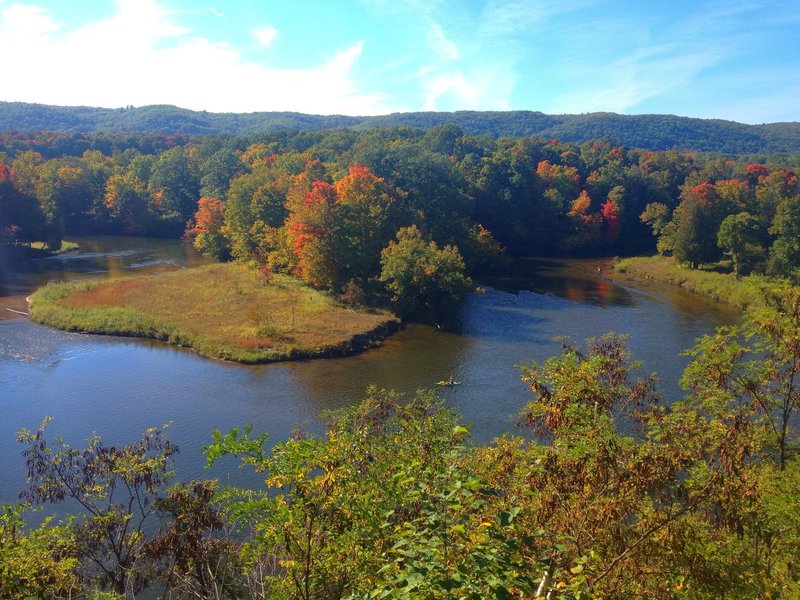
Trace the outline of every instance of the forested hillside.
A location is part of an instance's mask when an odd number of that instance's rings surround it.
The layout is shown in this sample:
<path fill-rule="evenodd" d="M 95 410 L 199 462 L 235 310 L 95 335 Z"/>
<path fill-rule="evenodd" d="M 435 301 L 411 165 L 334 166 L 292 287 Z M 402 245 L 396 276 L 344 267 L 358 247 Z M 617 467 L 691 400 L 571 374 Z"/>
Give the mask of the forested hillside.
<path fill-rule="evenodd" d="M 266 131 L 352 128 L 362 130 L 378 127 L 405 126 L 424 130 L 442 124 L 454 124 L 468 135 L 500 137 L 538 136 L 572 142 L 609 138 L 624 146 L 653 150 L 678 149 L 736 154 L 771 153 L 800 154 L 800 122 L 748 125 L 729 121 L 681 117 L 670 115 L 622 115 L 611 113 L 595 113 L 576 115 L 551 115 L 530 111 L 479 111 L 397 113 L 383 116 L 357 117 L 338 115 L 325 116 L 286 112 L 265 112 L 244 114 L 199 112 L 166 105 L 118 108 L 66 107 L 0 101 L 0 131 L 18 131 L 45 130 L 59 132 L 94 133 L 148 133 L 198 135 L 226 133 L 238 135 L 248 135 Z"/>

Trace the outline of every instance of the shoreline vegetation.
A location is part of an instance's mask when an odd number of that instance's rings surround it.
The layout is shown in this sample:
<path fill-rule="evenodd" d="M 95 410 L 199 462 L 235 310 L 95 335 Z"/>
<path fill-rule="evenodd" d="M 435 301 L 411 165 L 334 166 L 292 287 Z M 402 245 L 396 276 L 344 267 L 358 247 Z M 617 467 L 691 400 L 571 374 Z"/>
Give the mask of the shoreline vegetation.
<path fill-rule="evenodd" d="M 67 331 L 146 338 L 165 341 L 172 345 L 191 348 L 202 356 L 249 364 L 351 355 L 378 345 L 399 327 L 400 320 L 388 311 L 349 307 L 291 277 L 276 274 L 265 276 L 260 272 L 237 263 L 222 263 L 144 276 L 73 282 L 53 282 L 37 290 L 31 297 L 30 312 L 32 321 Z"/>
<path fill-rule="evenodd" d="M 24 259 L 43 258 L 60 255 L 80 250 L 80 244 L 70 241 L 62 240 L 59 249 L 55 250 L 48 249 L 47 244 L 41 241 L 35 241 L 28 244 L 24 244 L 8 246 L 4 246 L 4 250 L 11 256 L 18 259 Z"/>
<path fill-rule="evenodd" d="M 79 250 L 80 246 L 78 243 L 65 240 L 61 240 L 61 246 L 56 250 L 47 249 L 46 243 L 42 242 L 33 242 L 29 245 L 32 250 L 37 250 L 49 256 L 55 256 L 70 252 L 74 252 Z"/>
<path fill-rule="evenodd" d="M 774 284 L 779 280 L 761 275 L 751 275 L 735 278 L 731 274 L 707 270 L 693 269 L 678 264 L 672 257 L 660 256 L 642 256 L 620 259 L 615 262 L 613 277 L 645 281 L 650 280 L 677 286 L 694 293 L 711 298 L 716 301 L 745 309 L 759 299 L 759 295 L 753 293 L 753 286 Z"/>

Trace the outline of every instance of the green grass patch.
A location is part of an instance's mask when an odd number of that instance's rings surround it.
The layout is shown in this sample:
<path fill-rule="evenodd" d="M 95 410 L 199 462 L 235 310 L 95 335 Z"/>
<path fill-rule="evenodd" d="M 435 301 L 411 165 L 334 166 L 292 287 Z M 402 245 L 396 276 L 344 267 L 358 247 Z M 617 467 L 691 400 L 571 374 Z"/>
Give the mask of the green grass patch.
<path fill-rule="evenodd" d="M 357 310 L 341 305 L 331 297 L 289 277 L 273 275 L 267 283 L 258 272 L 236 263 L 225 263 L 136 277 L 49 284 L 38 290 L 32 297 L 31 316 L 37 322 L 70 331 L 151 338 L 193 348 L 203 356 L 247 363 L 347 354 L 368 347 L 397 327 L 398 320 L 387 311 Z"/>
<path fill-rule="evenodd" d="M 622 259 L 614 264 L 618 273 L 637 280 L 653 280 L 679 286 L 692 292 L 743 308 L 748 306 L 758 299 L 759 295 L 753 292 L 754 286 L 771 284 L 775 281 L 762 275 L 752 275 L 736 279 L 730 274 L 719 272 L 713 269 L 690 269 L 679 264 L 671 257 L 654 256 L 650 257 L 634 257 Z"/>

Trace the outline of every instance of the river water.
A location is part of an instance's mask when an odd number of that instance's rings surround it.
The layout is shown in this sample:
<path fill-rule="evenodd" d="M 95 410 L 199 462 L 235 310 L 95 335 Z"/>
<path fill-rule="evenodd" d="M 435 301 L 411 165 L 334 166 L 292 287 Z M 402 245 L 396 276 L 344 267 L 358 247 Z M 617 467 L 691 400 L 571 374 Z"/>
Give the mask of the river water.
<path fill-rule="evenodd" d="M 256 432 L 267 431 L 273 443 L 287 438 L 296 427 L 321 432 L 320 414 L 362 399 L 368 384 L 412 394 L 453 373 L 462 385 L 437 391 L 471 425 L 474 439 L 481 443 L 515 429 L 516 416 L 529 396 L 519 377 L 518 363 L 542 360 L 560 350 L 559 335 L 579 341 L 611 331 L 628 334 L 634 357 L 644 362 L 643 371 L 658 371 L 663 394 L 668 400 L 680 393 L 676 382 L 687 361 L 679 352 L 690 347 L 695 338 L 737 318 L 734 310 L 668 286 L 616 282 L 607 278 L 609 260 L 534 260 L 518 262 L 512 277 L 483 286 L 482 292 L 469 296 L 454 322 L 437 326 L 410 325 L 387 340 L 381 347 L 353 357 L 247 366 L 204 359 L 188 351 L 149 341 L 67 333 L 34 324 L 4 308 L 25 309 L 25 296 L 48 280 L 101 277 L 188 267 L 205 261 L 182 242 L 133 238 L 80 239 L 81 251 L 35 262 L 24 270 L 6 267 L 0 274 L 0 440 L 0 503 L 15 501 L 24 484 L 23 463 L 14 433 L 22 427 L 35 429 L 45 416 L 54 417 L 47 430 L 77 447 L 94 431 L 107 442 L 118 444 L 136 440 L 146 428 L 171 422 L 167 435 L 182 448 L 176 464 L 179 479 L 214 476 L 245 486 L 258 482 L 223 460 L 211 473 L 203 467 L 202 445 L 209 443 L 211 429 L 225 430 L 251 422 Z"/>

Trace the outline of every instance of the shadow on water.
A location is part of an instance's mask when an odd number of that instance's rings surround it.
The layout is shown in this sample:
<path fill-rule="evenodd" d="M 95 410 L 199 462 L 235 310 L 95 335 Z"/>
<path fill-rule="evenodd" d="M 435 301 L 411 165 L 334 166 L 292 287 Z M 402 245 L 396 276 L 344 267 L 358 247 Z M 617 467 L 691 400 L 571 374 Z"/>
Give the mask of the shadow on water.
<path fill-rule="evenodd" d="M 542 334 L 542 328 L 546 320 L 540 311 L 557 310 L 556 303 L 546 296 L 524 291 L 513 294 L 486 287 L 482 292 L 469 297 L 459 315 L 457 332 L 464 336 L 505 343 L 516 344 L 524 343 L 529 344 L 548 343 L 548 338 Z"/>
<path fill-rule="evenodd" d="M 528 291 L 544 294 L 548 294 L 572 301 L 599 306 L 632 306 L 635 300 L 625 288 L 602 277 L 602 272 L 611 268 L 611 259 L 553 259 L 525 258 L 515 260 L 508 274 L 501 277 L 486 279 L 486 283 L 496 289 L 513 293 Z"/>

